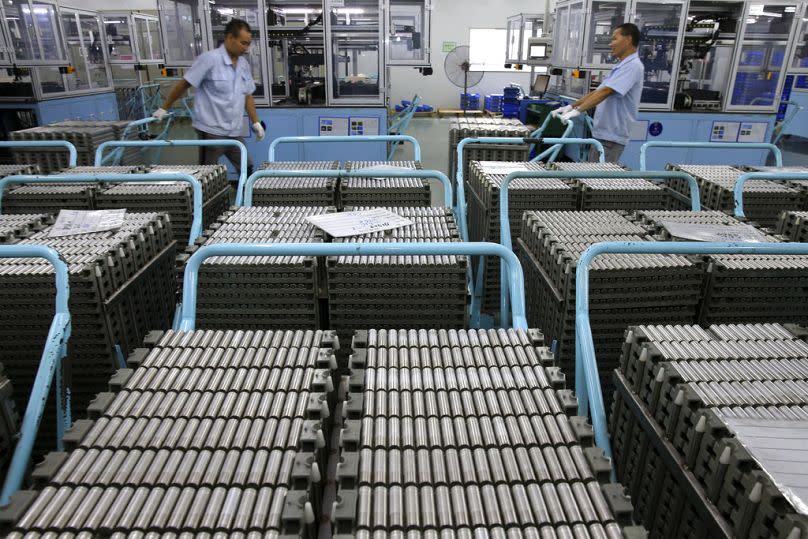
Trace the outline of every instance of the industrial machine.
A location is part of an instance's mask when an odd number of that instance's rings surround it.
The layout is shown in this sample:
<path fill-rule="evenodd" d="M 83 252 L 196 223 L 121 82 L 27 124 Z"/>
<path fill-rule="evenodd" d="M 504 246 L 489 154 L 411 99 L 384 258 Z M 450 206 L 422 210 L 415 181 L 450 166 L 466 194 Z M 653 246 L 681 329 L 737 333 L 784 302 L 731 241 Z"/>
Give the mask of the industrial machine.
<path fill-rule="evenodd" d="M 5 0 L 0 5 L 0 46 L 0 65 L 7 68 L 0 73 L 0 108 L 3 118 L 3 125 L 12 129 L 67 119 L 95 119 L 114 120 L 118 118 L 108 59 L 108 48 L 104 27 L 98 12 L 58 6 L 55 0 Z"/>
<path fill-rule="evenodd" d="M 131 11 L 129 12 L 102 12 L 102 19 L 107 37 L 109 64 L 117 99 L 120 119 L 134 120 L 148 116 L 160 105 L 161 97 L 160 86 L 156 81 L 161 77 L 164 64 L 163 52 L 158 17 Z"/>
<path fill-rule="evenodd" d="M 638 53 L 645 66 L 645 78 L 638 121 L 632 132 L 632 139 L 623 156 L 623 163 L 631 167 L 638 164 L 639 146 L 647 140 L 696 140 L 719 142 L 761 142 L 770 140 L 774 127 L 780 99 L 789 65 L 805 63 L 804 1 L 772 0 L 764 3 L 732 0 L 563 0 L 557 3 L 550 93 L 562 98 L 577 98 L 598 87 L 616 62 L 609 45 L 614 28 L 629 20 L 640 27 L 641 37 Z M 701 160 L 692 151 L 677 158 Z M 652 168 L 664 165 L 660 156 Z M 715 157 L 708 154 L 704 163 Z"/>
<path fill-rule="evenodd" d="M 218 47 L 223 42 L 225 25 L 233 18 L 246 19 L 253 31 L 253 43 L 247 56 L 256 85 L 254 96 L 260 118 L 268 128 L 268 140 L 261 143 L 251 140 L 245 124 L 245 135 L 251 151 L 265 153 L 269 140 L 282 135 L 334 135 L 381 134 L 387 131 L 388 66 L 412 66 L 426 71 L 430 63 L 430 34 L 431 0 L 218 0 L 214 3 L 207 0 L 158 0 L 158 13 L 165 51 L 165 66 L 178 75 L 202 52 Z M 327 159 L 345 159 L 344 149 L 355 159 L 384 159 L 387 154 L 383 143 L 360 146 L 342 147 L 338 144 L 325 150 L 334 154 Z M 299 160 L 304 148 L 284 148 L 284 159 Z"/>

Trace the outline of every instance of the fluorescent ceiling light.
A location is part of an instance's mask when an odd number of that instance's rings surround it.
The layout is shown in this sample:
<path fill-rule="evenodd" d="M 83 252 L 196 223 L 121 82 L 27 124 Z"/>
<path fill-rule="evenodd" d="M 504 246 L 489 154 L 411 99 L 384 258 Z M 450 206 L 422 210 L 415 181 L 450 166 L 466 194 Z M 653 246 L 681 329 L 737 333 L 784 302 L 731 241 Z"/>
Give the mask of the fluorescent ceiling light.
<path fill-rule="evenodd" d="M 311 8 L 289 8 L 287 9 L 280 9 L 279 12 L 285 15 L 300 14 L 304 15 L 309 14 L 321 13 L 322 10 L 319 10 Z"/>
<path fill-rule="evenodd" d="M 217 10 L 220 14 L 225 15 L 230 15 L 230 16 L 234 15 L 235 11 L 235 10 L 231 8 L 227 8 L 219 7 L 221 8 L 217 8 Z"/>
<path fill-rule="evenodd" d="M 334 11 L 339 14 L 364 14 L 365 10 L 362 8 L 339 8 Z"/>

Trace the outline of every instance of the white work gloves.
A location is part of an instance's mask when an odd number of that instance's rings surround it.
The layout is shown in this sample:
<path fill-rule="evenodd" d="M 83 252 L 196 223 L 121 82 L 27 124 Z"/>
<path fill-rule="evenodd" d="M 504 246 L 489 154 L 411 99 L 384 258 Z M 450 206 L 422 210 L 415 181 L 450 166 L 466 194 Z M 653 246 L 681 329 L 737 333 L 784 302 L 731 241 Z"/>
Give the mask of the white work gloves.
<path fill-rule="evenodd" d="M 162 108 L 159 108 L 154 112 L 152 116 L 158 121 L 163 121 L 165 117 L 169 114 L 167 110 L 166 110 L 161 107 Z"/>
<path fill-rule="evenodd" d="M 574 109 L 572 105 L 566 105 L 561 107 L 560 107 L 551 111 L 551 115 L 555 117 L 560 117 Z"/>
<path fill-rule="evenodd" d="M 261 141 L 264 139 L 265 135 L 265 131 L 263 127 L 260 122 L 256 122 L 252 124 L 252 129 L 256 137 L 257 141 Z"/>
<path fill-rule="evenodd" d="M 573 107 L 570 111 L 566 112 L 560 116 L 560 119 L 564 122 L 568 122 L 579 116 L 580 116 L 581 112 L 577 109 Z"/>

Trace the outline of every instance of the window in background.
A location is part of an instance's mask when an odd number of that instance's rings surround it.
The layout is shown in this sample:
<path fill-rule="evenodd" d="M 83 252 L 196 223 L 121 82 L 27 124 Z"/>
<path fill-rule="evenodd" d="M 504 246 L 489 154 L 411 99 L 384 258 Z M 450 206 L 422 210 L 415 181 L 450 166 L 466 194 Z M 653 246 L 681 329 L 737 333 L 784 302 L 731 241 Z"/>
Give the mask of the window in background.
<path fill-rule="evenodd" d="M 506 59 L 506 51 L 507 33 L 506 29 L 488 29 L 470 28 L 469 33 L 470 71 L 503 72 L 515 72 L 530 73 L 530 66 L 523 66 L 522 70 L 505 67 Z M 546 73 L 546 67 L 536 67 L 536 73 Z"/>

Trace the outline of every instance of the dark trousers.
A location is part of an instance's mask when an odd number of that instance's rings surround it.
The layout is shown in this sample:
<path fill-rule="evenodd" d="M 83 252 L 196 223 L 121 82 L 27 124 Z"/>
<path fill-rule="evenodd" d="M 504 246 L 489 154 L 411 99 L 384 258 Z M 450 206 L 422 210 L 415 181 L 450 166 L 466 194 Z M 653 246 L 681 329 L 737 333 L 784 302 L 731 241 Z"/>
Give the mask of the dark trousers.
<path fill-rule="evenodd" d="M 604 149 L 605 162 L 610 163 L 618 163 L 619 159 L 624 151 L 625 146 L 616 142 L 599 139 Z M 594 146 L 590 146 L 588 162 L 599 162 L 599 153 Z"/>
<path fill-rule="evenodd" d="M 205 165 L 213 165 L 218 164 L 220 156 L 225 155 L 238 172 L 240 169 L 240 160 L 241 158 L 239 149 L 233 146 L 201 146 L 199 149 L 199 163 Z M 199 140 L 235 140 L 244 143 L 244 137 L 232 137 L 215 135 L 195 129 Z M 247 159 L 247 172 L 248 176 L 252 174 L 253 170 L 253 164 L 248 154 Z"/>

